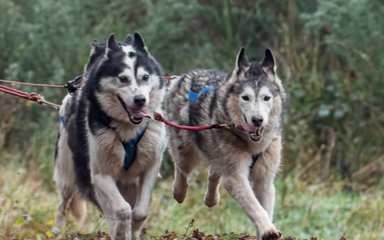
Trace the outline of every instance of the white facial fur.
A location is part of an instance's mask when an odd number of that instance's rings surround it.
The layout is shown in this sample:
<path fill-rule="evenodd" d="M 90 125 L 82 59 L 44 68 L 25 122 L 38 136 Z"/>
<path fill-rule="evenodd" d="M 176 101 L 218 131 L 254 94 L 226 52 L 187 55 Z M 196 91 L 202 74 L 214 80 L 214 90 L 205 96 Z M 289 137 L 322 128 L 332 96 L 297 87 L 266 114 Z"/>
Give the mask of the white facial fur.
<path fill-rule="evenodd" d="M 124 61 L 127 66 L 117 77 L 109 77 L 100 79 L 100 86 L 102 90 L 98 94 L 97 92 L 97 97 L 102 105 L 103 109 L 109 116 L 113 116 L 115 119 L 126 120 L 127 118 L 127 113 L 122 107 L 117 97 L 118 95 L 128 107 L 134 107 L 134 96 L 139 95 L 140 91 L 137 79 L 134 73 L 134 68 L 136 60 L 136 52 L 132 46 L 122 46 L 122 50 L 127 53 Z M 120 78 L 126 77 L 126 82 L 122 82 Z M 133 53 L 134 55 L 130 57 L 128 53 Z"/>
<path fill-rule="evenodd" d="M 262 87 L 257 94 L 251 87 L 246 87 L 240 95 L 239 97 L 240 105 L 242 111 L 245 117 L 247 125 L 252 128 L 257 127 L 252 123 L 252 118 L 262 118 L 263 120 L 261 127 L 265 127 L 267 125 L 270 112 L 272 108 L 273 104 L 273 96 L 270 90 L 266 87 Z"/>

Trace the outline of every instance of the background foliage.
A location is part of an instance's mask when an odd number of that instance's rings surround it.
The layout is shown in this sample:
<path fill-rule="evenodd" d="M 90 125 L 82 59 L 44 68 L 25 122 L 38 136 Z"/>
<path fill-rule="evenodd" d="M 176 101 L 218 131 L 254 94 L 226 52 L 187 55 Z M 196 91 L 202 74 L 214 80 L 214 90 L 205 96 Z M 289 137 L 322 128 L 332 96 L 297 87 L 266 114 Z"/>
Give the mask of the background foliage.
<path fill-rule="evenodd" d="M 0 78 L 33 82 L 62 84 L 80 74 L 89 54 L 89 44 L 94 38 L 102 42 L 113 31 L 120 39 L 136 30 L 142 34 L 150 50 L 162 65 L 167 75 L 179 74 L 193 68 L 215 68 L 231 71 L 238 48 L 245 45 L 248 56 L 260 59 L 266 46 L 272 48 L 278 60 L 278 71 L 290 96 L 284 118 L 285 132 L 284 164 L 281 175 L 283 179 L 298 179 L 314 184 L 340 179 L 345 189 L 361 191 L 381 180 L 384 170 L 384 114 L 383 99 L 384 59 L 380 52 L 384 47 L 384 30 L 381 19 L 384 14 L 384 4 L 379 0 L 337 0 L 333 1 L 275 0 L 225 0 L 221 1 L 199 0 L 153 0 L 133 1 L 119 0 L 67 1 L 33 0 L 0 0 Z M 19 164 L 26 167 L 30 175 L 47 182 L 48 188 L 53 186 L 51 178 L 54 147 L 58 122 L 57 113 L 34 104 L 0 94 L 0 164 Z M 26 91 L 37 91 L 51 101 L 59 103 L 65 94 L 65 90 L 49 89 L 35 89 L 23 87 Z M 164 175 L 169 175 L 172 167 L 167 160 L 164 166 Z"/>
<path fill-rule="evenodd" d="M 91 1 L 38 0 L 32 1 L 0 0 L 1 9 L 0 24 L 0 76 L 7 79 L 62 84 L 80 73 L 88 55 L 90 42 L 94 39 L 104 41 L 109 33 L 114 32 L 122 39 L 128 32 L 139 31 L 143 35 L 151 51 L 163 66 L 167 75 L 178 74 L 193 68 L 216 68 L 230 71 L 238 48 L 244 45 L 250 57 L 261 58 L 265 47 L 271 47 L 277 56 L 279 72 L 290 95 L 290 99 L 285 119 L 285 149 L 284 170 L 304 170 L 301 177 L 315 179 L 337 178 L 350 179 L 354 173 L 369 163 L 376 163 L 383 160 L 383 128 L 384 118 L 382 101 L 384 94 L 382 81 L 384 74 L 384 60 L 377 51 L 384 48 L 384 30 L 381 26 L 381 17 L 384 12 L 384 6 L 379 0 L 321 1 L 259 1 L 241 0 L 209 1 L 205 0 L 179 1 L 170 0 L 160 1 Z M 51 163 L 57 117 L 56 113 L 38 106 L 1 95 L 0 111 L 4 113 L 14 111 L 12 115 L 6 114 L 0 116 L 1 134 L 5 141 L 0 141 L 2 155 L 9 153 L 19 156 L 19 162 L 38 161 L 37 166 Z M 24 88 L 40 92 L 49 100 L 59 102 L 65 93 L 61 90 Z M 18 154 L 22 148 L 27 154 Z M 311 172 L 316 171 L 316 178 Z"/>

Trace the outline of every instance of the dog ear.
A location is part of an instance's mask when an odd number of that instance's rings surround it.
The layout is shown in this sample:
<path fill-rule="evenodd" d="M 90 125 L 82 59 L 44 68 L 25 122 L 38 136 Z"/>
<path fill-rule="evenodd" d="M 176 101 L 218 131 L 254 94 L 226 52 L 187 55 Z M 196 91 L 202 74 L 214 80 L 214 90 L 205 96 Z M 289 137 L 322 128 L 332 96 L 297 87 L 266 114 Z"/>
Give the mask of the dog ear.
<path fill-rule="evenodd" d="M 250 65 L 248 60 L 245 54 L 245 49 L 243 48 L 241 48 L 238 53 L 237 55 L 236 62 L 235 70 L 237 74 L 237 75 L 248 70 L 249 66 Z"/>
<path fill-rule="evenodd" d="M 276 65 L 274 56 L 272 52 L 268 47 L 265 52 L 265 55 L 263 59 L 261 64 L 263 69 L 266 73 L 271 73 L 275 74 L 276 70 Z"/>
<path fill-rule="evenodd" d="M 116 41 L 115 38 L 114 34 L 113 33 L 109 35 L 107 42 L 107 46 L 106 51 L 109 52 L 111 50 L 118 50 L 119 48 L 119 46 Z"/>
<path fill-rule="evenodd" d="M 139 33 L 135 32 L 134 34 L 134 38 L 133 45 L 136 49 L 145 53 L 147 53 L 147 49 L 145 45 L 144 41 L 142 37 Z"/>
<path fill-rule="evenodd" d="M 94 52 L 100 52 L 105 50 L 105 43 L 99 43 L 94 39 L 91 43 L 91 47 Z"/>
<path fill-rule="evenodd" d="M 132 45 L 134 40 L 133 41 L 133 37 L 129 34 L 124 38 L 123 42 L 129 45 Z"/>

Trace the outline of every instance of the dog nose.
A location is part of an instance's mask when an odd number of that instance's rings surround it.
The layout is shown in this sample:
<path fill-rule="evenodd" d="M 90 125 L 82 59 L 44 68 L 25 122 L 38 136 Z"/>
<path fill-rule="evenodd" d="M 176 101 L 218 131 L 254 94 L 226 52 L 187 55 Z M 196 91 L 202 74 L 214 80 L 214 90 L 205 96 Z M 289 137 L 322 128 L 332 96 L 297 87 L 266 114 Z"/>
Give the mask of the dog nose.
<path fill-rule="evenodd" d="M 255 124 L 253 125 L 257 127 L 261 126 L 262 122 L 263 122 L 263 118 L 261 117 L 257 117 L 253 116 L 251 119 L 253 124 Z"/>
<path fill-rule="evenodd" d="M 145 96 L 141 95 L 138 95 L 134 97 L 134 103 L 136 107 L 143 107 L 145 104 L 146 100 Z"/>

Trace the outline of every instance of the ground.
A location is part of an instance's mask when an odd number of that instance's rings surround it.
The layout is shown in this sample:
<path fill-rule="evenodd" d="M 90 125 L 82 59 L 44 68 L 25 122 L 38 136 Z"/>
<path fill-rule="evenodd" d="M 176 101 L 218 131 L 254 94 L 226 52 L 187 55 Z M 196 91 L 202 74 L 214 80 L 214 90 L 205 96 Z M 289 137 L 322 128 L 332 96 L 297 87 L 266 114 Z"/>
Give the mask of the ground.
<path fill-rule="evenodd" d="M 314 240 L 341 239 L 345 240 L 362 239 L 384 239 L 384 218 L 384 207 L 383 188 L 378 187 L 362 191 L 352 190 L 344 190 L 345 183 L 313 184 L 309 185 L 296 179 L 288 178 L 277 180 L 277 198 L 275 214 L 275 224 L 284 234 L 283 240 L 292 240 L 309 239 Z M 204 172 L 191 176 L 189 190 L 186 201 L 182 204 L 177 204 L 171 195 L 172 177 L 165 178 L 158 182 L 153 194 L 150 215 L 145 223 L 144 232 L 147 239 L 214 239 L 255 239 L 253 226 L 237 204 L 221 189 L 222 199 L 219 205 L 212 209 L 204 206 L 203 201 L 205 178 Z M 52 232 L 57 207 L 59 202 L 59 198 L 52 181 L 48 183 L 40 181 L 38 176 L 30 176 L 23 167 L 0 167 L 0 239 L 108 239 L 107 233 L 107 227 L 103 218 L 95 208 L 89 205 L 89 214 L 85 226 L 80 232 L 75 230 L 71 219 L 66 232 L 56 235 Z"/>

